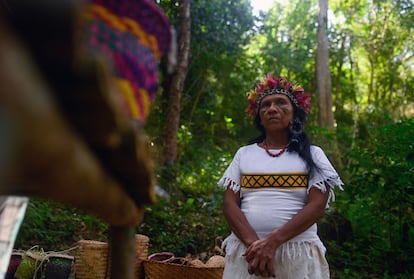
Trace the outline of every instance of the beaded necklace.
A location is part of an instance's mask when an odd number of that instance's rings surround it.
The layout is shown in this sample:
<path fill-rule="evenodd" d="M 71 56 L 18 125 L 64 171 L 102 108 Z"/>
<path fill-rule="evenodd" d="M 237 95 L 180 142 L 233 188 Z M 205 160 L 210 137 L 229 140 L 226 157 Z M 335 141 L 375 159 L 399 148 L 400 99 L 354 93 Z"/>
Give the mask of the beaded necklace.
<path fill-rule="evenodd" d="M 279 152 L 275 153 L 273 153 L 270 151 L 268 146 L 266 140 L 264 140 L 263 143 L 264 148 L 268 155 L 272 157 L 278 157 L 283 154 L 289 145 L 289 143 L 284 146 Z"/>

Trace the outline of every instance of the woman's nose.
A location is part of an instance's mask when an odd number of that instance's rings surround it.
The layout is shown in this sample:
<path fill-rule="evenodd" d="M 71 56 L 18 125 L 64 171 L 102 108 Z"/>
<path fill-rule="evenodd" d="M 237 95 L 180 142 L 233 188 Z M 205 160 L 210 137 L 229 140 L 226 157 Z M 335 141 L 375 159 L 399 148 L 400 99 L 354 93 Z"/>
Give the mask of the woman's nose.
<path fill-rule="evenodd" d="M 279 108 L 276 103 L 272 102 L 269 107 L 269 110 L 274 111 L 278 111 L 278 107 Z"/>

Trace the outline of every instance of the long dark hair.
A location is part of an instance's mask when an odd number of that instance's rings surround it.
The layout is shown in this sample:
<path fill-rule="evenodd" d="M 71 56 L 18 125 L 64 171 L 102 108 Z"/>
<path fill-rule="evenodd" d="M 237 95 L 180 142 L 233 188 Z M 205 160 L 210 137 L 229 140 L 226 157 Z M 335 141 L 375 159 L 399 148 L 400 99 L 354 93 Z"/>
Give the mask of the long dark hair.
<path fill-rule="evenodd" d="M 307 116 L 306 112 L 292 104 L 294 109 L 293 118 L 297 125 L 301 125 L 300 129 L 295 129 L 295 131 L 289 128 L 289 146 L 287 150 L 289 152 L 295 152 L 305 161 L 309 174 L 311 174 L 319 169 L 312 158 L 311 152 L 310 150 L 311 142 L 309 138 L 304 131 L 303 126 L 306 120 Z M 259 143 L 263 142 L 266 137 L 266 133 L 265 129 L 261 123 L 260 115 L 257 113 L 254 119 L 254 126 L 259 130 L 260 134 L 258 137 L 253 138 L 249 140 L 249 144 Z"/>

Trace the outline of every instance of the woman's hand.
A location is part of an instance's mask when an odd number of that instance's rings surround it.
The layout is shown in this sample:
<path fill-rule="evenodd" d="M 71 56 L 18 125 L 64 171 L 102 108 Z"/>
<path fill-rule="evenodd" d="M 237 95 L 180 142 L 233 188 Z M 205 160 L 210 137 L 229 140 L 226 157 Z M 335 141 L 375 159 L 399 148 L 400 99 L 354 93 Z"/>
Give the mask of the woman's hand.
<path fill-rule="evenodd" d="M 274 259 L 277 248 L 285 242 L 303 232 L 323 216 L 325 206 L 329 196 L 329 188 L 324 192 L 323 192 L 313 186 L 309 192 L 307 204 L 289 221 L 282 227 L 272 232 L 264 238 L 253 242 L 249 245 L 244 255 L 248 264 L 248 269 L 249 273 L 266 277 L 275 276 L 275 272 L 273 264 Z"/>
<path fill-rule="evenodd" d="M 271 277 L 275 277 L 274 263 L 275 253 L 278 246 L 274 243 L 270 242 L 268 238 L 263 238 L 265 239 L 256 240 L 249 246 L 244 255 L 248 264 L 248 270 L 249 274 L 255 274 L 256 276 Z"/>

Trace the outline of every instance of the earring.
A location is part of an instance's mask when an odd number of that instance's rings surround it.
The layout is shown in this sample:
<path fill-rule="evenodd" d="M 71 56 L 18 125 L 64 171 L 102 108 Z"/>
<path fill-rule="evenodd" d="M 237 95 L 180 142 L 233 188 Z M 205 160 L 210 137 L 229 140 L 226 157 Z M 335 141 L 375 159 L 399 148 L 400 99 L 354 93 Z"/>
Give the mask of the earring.
<path fill-rule="evenodd" d="M 303 125 L 304 127 L 302 120 L 301 122 L 299 118 L 293 118 L 289 124 L 289 129 L 291 136 L 291 141 L 290 139 L 291 144 L 296 145 L 294 146 L 299 145 L 304 130 Z"/>
<path fill-rule="evenodd" d="M 295 118 L 291 120 L 289 124 L 289 129 L 292 135 L 298 135 L 303 133 L 303 125 L 302 120 L 301 122 L 299 118 Z"/>

